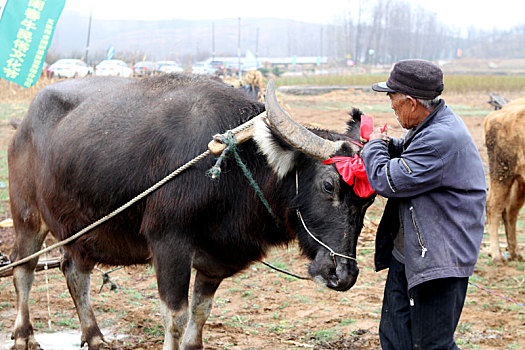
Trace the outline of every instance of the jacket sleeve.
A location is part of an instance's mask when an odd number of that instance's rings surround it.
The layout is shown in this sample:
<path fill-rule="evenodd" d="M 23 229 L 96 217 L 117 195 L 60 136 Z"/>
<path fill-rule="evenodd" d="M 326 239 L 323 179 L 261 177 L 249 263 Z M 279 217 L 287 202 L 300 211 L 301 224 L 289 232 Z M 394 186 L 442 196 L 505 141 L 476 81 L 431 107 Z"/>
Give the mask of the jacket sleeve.
<path fill-rule="evenodd" d="M 412 142 L 410 146 L 398 157 L 391 157 L 389 151 L 388 143 L 384 140 L 373 140 L 366 144 L 361 154 L 364 163 L 367 171 L 367 177 L 372 188 L 379 194 L 385 197 L 392 198 L 397 198 L 412 197 L 439 187 L 442 182 L 443 169 L 444 165 L 442 160 L 436 149 L 422 142 Z"/>

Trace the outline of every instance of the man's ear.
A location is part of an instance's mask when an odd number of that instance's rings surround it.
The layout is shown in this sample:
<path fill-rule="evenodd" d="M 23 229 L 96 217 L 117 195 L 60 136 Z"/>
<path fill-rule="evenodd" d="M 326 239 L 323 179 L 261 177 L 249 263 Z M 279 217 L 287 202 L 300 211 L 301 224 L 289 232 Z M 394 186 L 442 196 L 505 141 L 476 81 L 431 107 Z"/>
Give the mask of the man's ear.
<path fill-rule="evenodd" d="M 414 98 L 411 96 L 407 95 L 407 97 L 410 101 L 411 105 L 411 112 L 415 112 L 417 108 L 418 101 Z"/>

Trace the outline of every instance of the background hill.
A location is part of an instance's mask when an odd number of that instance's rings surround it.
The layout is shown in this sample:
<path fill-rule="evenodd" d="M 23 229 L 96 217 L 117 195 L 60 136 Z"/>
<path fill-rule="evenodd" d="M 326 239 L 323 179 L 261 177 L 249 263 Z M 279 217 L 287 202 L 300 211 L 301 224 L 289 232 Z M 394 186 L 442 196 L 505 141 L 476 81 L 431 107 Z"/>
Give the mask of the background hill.
<path fill-rule="evenodd" d="M 214 46 L 216 56 L 237 56 L 239 19 L 235 18 L 210 21 L 198 20 L 136 21 L 132 20 L 110 20 L 92 19 L 89 56 L 93 59 L 100 59 L 111 45 L 115 47 L 115 55 L 135 56 L 139 61 L 143 57 L 156 60 L 171 58 L 181 59 L 190 56 L 195 60 L 211 56 Z M 319 39 L 315 40 L 311 38 L 319 38 L 321 25 L 282 19 L 256 19 L 242 18 L 241 23 L 241 54 L 245 54 L 247 49 L 260 56 L 276 57 L 285 56 L 316 56 L 320 54 Z M 89 18 L 72 13 L 65 13 L 57 25 L 51 49 L 54 54 L 82 57 L 85 52 L 89 22 Z"/>
<path fill-rule="evenodd" d="M 383 0 L 368 8 L 366 19 L 355 19 L 349 15 L 324 25 L 287 19 L 267 18 L 219 18 L 211 20 L 187 20 L 183 19 L 154 21 L 140 20 L 106 20 L 93 18 L 91 25 L 89 62 L 97 62 L 103 59 L 109 46 L 115 46 L 115 57 L 131 62 L 147 59 L 157 60 L 166 59 L 176 59 L 185 65 L 214 56 L 237 56 L 239 36 L 241 55 L 245 55 L 248 50 L 260 57 L 323 56 L 344 66 L 348 59 L 362 63 L 387 65 L 404 58 L 422 58 L 432 60 L 450 60 L 455 58 L 480 59 L 515 59 L 525 57 L 525 23 L 506 30 L 486 30 L 482 28 L 471 28 L 466 34 L 440 22 L 434 13 L 401 0 Z M 85 58 L 89 23 L 89 17 L 65 10 L 58 23 L 47 62 L 66 57 Z"/>

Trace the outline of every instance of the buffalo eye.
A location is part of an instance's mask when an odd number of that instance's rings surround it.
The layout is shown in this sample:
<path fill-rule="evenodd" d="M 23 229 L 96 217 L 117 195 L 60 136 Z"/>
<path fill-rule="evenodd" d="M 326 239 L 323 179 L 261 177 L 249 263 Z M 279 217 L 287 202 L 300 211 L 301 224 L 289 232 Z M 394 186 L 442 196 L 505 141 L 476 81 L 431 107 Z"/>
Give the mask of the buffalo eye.
<path fill-rule="evenodd" d="M 327 181 L 324 181 L 323 184 L 323 189 L 326 193 L 331 194 L 333 194 L 334 190 L 333 184 Z"/>

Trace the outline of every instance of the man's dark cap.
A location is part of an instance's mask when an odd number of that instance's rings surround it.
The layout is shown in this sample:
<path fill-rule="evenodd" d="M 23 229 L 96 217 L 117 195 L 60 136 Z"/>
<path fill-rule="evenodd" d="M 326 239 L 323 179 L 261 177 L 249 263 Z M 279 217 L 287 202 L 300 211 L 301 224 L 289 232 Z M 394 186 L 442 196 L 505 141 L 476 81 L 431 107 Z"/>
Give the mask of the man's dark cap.
<path fill-rule="evenodd" d="M 372 90 L 380 92 L 397 92 L 409 95 L 415 98 L 427 99 L 432 100 L 441 94 L 444 88 L 443 79 L 443 72 L 437 65 L 429 61 L 417 59 L 409 59 L 397 62 L 394 66 L 387 81 L 378 83 L 372 85 Z"/>

